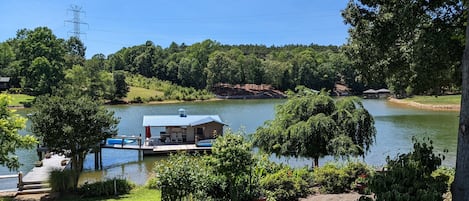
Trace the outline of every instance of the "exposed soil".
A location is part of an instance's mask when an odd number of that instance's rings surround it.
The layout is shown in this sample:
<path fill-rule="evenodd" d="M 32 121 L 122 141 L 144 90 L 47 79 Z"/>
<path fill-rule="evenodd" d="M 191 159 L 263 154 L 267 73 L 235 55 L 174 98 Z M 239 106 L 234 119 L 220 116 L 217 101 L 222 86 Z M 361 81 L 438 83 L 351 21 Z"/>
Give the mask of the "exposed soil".
<path fill-rule="evenodd" d="M 259 85 L 254 84 L 234 85 L 220 83 L 213 87 L 211 91 L 216 94 L 217 98 L 226 99 L 252 99 L 275 98 L 285 98 L 286 96 L 284 93 L 278 90 L 274 89 L 271 85 L 267 85 L 263 84 Z"/>
<path fill-rule="evenodd" d="M 393 103 L 405 105 L 416 108 L 423 109 L 433 110 L 446 111 L 459 111 L 460 109 L 460 105 L 454 104 L 436 105 L 430 104 L 426 104 L 418 103 L 413 101 L 403 100 L 393 98 L 389 98 L 388 100 Z"/>

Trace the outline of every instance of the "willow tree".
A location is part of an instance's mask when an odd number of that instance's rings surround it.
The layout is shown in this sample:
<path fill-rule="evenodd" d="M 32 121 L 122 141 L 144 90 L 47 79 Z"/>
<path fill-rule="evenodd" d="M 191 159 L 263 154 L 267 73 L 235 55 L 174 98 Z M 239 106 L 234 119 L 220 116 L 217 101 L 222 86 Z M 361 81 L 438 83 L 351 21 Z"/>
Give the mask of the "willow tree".
<path fill-rule="evenodd" d="M 265 122 L 264 126 L 258 128 L 253 136 L 254 144 L 266 152 L 289 157 L 304 157 L 313 159 L 313 165 L 317 167 L 319 158 L 328 155 L 344 156 L 355 155 L 365 155 L 374 141 L 376 133 L 374 126 L 374 121 L 372 117 L 358 100 L 353 98 L 346 98 L 336 101 L 323 92 L 317 94 L 306 88 L 300 87 L 297 93 L 289 94 L 289 98 L 287 102 L 281 105 L 276 108 L 276 114 L 273 120 Z M 347 145 L 347 147 L 337 146 L 338 145 Z"/>

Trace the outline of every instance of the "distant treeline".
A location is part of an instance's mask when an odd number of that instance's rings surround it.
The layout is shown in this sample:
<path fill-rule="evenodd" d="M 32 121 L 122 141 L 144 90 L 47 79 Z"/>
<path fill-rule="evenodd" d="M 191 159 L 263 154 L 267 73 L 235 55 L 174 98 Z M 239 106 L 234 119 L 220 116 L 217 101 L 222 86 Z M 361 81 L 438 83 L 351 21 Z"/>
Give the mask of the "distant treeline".
<path fill-rule="evenodd" d="M 167 80 L 186 87 L 193 87 L 197 89 L 211 89 L 216 83 L 241 84 L 269 84 L 278 89 L 283 90 L 293 89 L 298 85 L 303 85 L 309 88 L 332 90 L 336 82 L 345 82 L 355 89 L 361 90 L 356 82 L 354 71 L 350 67 L 350 62 L 339 50 L 338 46 L 302 45 L 268 46 L 260 45 L 223 45 L 210 39 L 190 45 L 173 43 L 167 48 L 163 48 L 148 40 L 145 44 L 124 48 L 108 56 L 106 61 L 109 67 L 114 70 L 122 70 L 148 77 L 155 77 L 162 80 Z"/>

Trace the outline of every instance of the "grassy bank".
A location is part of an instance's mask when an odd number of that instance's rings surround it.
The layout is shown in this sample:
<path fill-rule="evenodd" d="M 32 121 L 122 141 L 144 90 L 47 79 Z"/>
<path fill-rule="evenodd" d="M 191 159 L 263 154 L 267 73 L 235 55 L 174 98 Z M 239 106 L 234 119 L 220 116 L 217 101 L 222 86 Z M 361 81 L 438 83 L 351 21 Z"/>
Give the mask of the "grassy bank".
<path fill-rule="evenodd" d="M 30 96 L 25 94 L 7 94 L 12 97 L 12 101 L 10 105 L 8 106 L 21 107 L 25 105 L 23 104 L 29 104 L 33 101 L 35 97 L 34 96 Z"/>
<path fill-rule="evenodd" d="M 413 96 L 415 97 L 404 99 L 406 100 L 416 102 L 422 104 L 441 105 L 459 105 L 461 100 L 461 95 L 447 95 L 445 96 Z"/>
<path fill-rule="evenodd" d="M 160 91 L 142 88 L 140 87 L 129 87 L 129 91 L 126 98 L 126 101 L 130 101 L 134 100 L 138 97 L 139 97 L 145 100 L 148 100 L 156 96 L 164 96 L 164 93 Z"/>
<path fill-rule="evenodd" d="M 157 200 L 161 200 L 161 192 L 156 190 L 152 190 L 142 186 L 139 186 L 131 191 L 130 194 L 123 195 L 109 198 L 84 198 L 73 196 L 63 196 L 57 201 L 73 201 L 77 200 L 86 201 L 138 201 Z"/>

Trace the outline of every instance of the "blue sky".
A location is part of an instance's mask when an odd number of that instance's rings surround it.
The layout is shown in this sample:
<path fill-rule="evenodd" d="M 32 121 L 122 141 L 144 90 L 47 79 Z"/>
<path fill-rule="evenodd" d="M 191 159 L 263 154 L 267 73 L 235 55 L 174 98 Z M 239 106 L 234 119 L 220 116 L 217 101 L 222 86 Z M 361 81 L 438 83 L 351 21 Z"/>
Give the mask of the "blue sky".
<path fill-rule="evenodd" d="M 100 52 L 106 55 L 116 52 L 123 47 L 144 44 L 148 39 L 163 47 L 167 47 L 171 42 L 191 44 L 210 38 L 223 44 L 258 44 L 269 45 L 301 44 L 340 45 L 345 44 L 348 36 L 347 29 L 339 12 L 346 7 L 348 0 L 334 0 L 330 1 L 318 0 L 194 0 L 159 0 L 147 1 L 115 0 L 111 1 L 97 0 L 0 0 L 0 41 L 2 42 L 10 38 L 14 38 L 17 30 L 22 28 L 33 29 L 39 26 L 46 26 L 53 30 L 54 34 L 61 38 L 68 38 L 74 34 L 68 33 L 73 30 L 73 25 L 64 21 L 73 19 L 73 12 L 67 10 L 72 4 L 80 6 L 84 12 L 81 16 L 82 21 L 89 25 L 81 25 L 81 31 L 85 33 L 81 38 L 87 48 L 87 58 Z"/>

